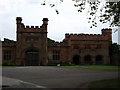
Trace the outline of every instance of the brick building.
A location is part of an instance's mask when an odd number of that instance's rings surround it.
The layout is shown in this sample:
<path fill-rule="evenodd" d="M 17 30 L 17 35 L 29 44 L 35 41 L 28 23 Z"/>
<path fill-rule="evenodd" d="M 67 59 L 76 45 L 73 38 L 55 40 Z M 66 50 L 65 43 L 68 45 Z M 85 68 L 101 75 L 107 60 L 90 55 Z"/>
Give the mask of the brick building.
<path fill-rule="evenodd" d="M 65 37 L 63 41 L 61 42 L 56 42 L 48 38 L 47 37 L 47 30 L 48 20 L 47 18 L 43 18 L 43 23 L 40 27 L 38 26 L 25 26 L 23 22 L 22 24 L 22 19 L 21 17 L 17 17 L 16 19 L 17 29 L 17 40 L 15 41 L 7 39 L 4 39 L 4 41 L 2 41 L 2 49 L 3 55 L 2 53 L 3 63 L 5 65 L 45 65 L 49 63 L 50 62 L 66 62 L 78 65 L 81 64 L 110 64 L 109 47 L 112 42 L 112 30 L 110 29 L 103 29 L 101 30 L 101 34 L 65 34 Z"/>

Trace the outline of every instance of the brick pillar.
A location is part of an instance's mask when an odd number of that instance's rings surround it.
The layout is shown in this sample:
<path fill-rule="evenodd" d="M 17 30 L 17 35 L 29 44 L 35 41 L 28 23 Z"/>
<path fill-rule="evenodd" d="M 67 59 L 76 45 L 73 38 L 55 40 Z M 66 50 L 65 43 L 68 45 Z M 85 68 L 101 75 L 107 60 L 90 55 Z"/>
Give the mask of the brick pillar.
<path fill-rule="evenodd" d="M 80 61 L 81 59 L 81 64 L 84 64 L 84 56 L 81 56 Z"/>
<path fill-rule="evenodd" d="M 67 54 L 68 52 L 68 60 L 71 65 L 72 63 L 72 57 L 70 56 L 72 56 L 71 52 L 71 48 L 69 46 L 68 50 Z"/>
<path fill-rule="evenodd" d="M 110 64 L 110 57 L 109 56 L 105 56 L 103 59 L 103 63 L 106 64 Z"/>

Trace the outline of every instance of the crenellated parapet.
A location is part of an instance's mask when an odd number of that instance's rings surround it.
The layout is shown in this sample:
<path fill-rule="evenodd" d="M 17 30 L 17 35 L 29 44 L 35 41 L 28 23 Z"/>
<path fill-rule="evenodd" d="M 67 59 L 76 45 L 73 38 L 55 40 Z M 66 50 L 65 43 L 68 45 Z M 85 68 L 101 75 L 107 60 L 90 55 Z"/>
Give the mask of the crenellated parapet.
<path fill-rule="evenodd" d="M 41 29 L 43 27 L 41 26 L 25 26 L 25 29 Z"/>
<path fill-rule="evenodd" d="M 20 31 L 23 32 L 44 32 L 45 31 L 42 27 L 44 26 L 26 26 Z"/>
<path fill-rule="evenodd" d="M 112 29 L 110 28 L 104 28 L 100 31 L 102 31 L 102 34 L 106 35 L 107 34 L 112 34 Z"/>
<path fill-rule="evenodd" d="M 24 28 L 29 29 L 27 28 L 32 29 L 39 29 L 43 26 L 27 26 Z"/>
<path fill-rule="evenodd" d="M 110 36 L 108 36 L 112 34 L 112 29 L 102 29 L 102 34 L 82 34 L 84 33 L 80 34 L 75 34 L 77 33 L 73 34 L 74 33 L 68 34 L 69 33 L 65 34 L 65 36 L 66 41 L 67 39 L 76 40 L 110 40 Z"/>
<path fill-rule="evenodd" d="M 104 36 L 108 37 L 108 39 L 111 43 L 112 41 L 112 29 L 110 28 L 106 28 L 101 30 L 102 31 L 102 35 L 106 35 Z"/>
<path fill-rule="evenodd" d="M 17 27 L 17 32 L 47 32 L 48 18 L 43 18 L 42 22 L 43 20 L 43 24 L 40 26 L 26 26 L 28 25 L 25 26 L 23 22 L 22 24 L 22 18 L 21 17 L 17 17 L 16 19 Z"/>

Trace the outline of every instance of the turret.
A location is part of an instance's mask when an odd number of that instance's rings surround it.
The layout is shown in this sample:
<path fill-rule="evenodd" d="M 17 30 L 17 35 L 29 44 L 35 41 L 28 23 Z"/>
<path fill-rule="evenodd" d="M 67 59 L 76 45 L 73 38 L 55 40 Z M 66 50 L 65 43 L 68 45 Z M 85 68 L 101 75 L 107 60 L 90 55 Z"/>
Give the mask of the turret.
<path fill-rule="evenodd" d="M 49 22 L 48 18 L 43 18 L 42 22 L 43 20 L 43 25 L 48 25 L 48 20 Z"/>
<path fill-rule="evenodd" d="M 102 35 L 108 36 L 109 37 L 109 41 L 112 41 L 112 29 L 102 29 Z"/>
<path fill-rule="evenodd" d="M 21 17 L 17 17 L 16 19 L 16 23 L 19 24 L 23 23 L 22 22 L 22 18 Z"/>
<path fill-rule="evenodd" d="M 18 17 L 16 18 L 17 30 L 20 28 L 24 27 L 24 24 L 22 22 L 22 18 L 20 17 Z"/>
<path fill-rule="evenodd" d="M 102 29 L 102 34 L 105 35 L 111 35 L 112 33 L 112 29 Z"/>

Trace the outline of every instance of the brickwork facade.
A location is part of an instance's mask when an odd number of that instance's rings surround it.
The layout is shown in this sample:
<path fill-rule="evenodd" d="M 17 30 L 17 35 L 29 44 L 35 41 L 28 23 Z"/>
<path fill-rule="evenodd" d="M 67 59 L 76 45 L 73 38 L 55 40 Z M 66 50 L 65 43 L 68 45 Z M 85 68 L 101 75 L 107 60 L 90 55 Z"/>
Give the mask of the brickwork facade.
<path fill-rule="evenodd" d="M 47 35 L 47 30 L 48 20 L 47 18 L 43 18 L 43 22 L 42 26 L 25 26 L 23 22 L 22 24 L 22 19 L 21 17 L 17 17 L 16 19 L 17 27 L 17 39 L 18 40 L 14 41 L 8 39 L 4 39 L 4 41 L 2 41 L 2 47 L 3 55 L 2 53 L 3 59 L 3 64 L 10 65 L 26 65 L 24 66 L 31 65 L 46 65 L 50 62 L 54 63 L 55 62 L 67 62 L 73 64 L 79 65 L 80 64 L 110 64 L 109 47 L 112 42 L 112 30 L 110 29 L 103 29 L 101 30 L 101 34 L 65 34 L 65 37 L 63 41 L 61 42 L 57 42 L 50 40 L 48 40 Z"/>

